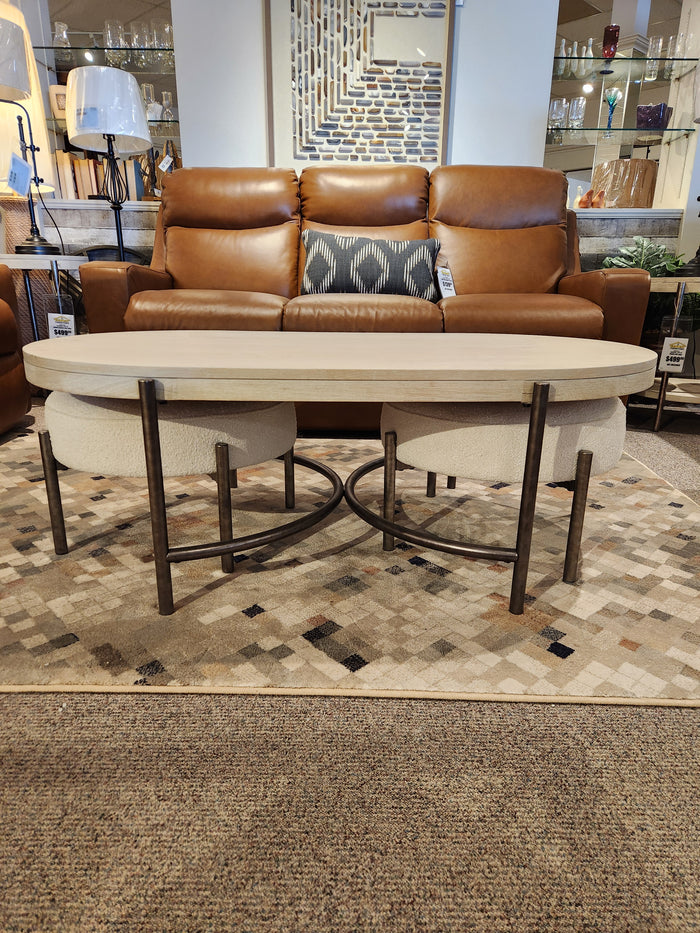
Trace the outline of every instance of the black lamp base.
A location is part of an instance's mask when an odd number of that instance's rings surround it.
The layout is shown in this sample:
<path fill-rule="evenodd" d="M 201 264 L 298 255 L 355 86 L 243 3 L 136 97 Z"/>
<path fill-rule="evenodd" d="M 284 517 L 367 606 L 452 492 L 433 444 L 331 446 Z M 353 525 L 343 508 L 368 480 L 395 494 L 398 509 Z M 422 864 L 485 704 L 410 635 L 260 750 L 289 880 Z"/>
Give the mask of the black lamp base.
<path fill-rule="evenodd" d="M 15 247 L 15 254 L 32 255 L 57 255 L 61 252 L 59 247 L 49 243 L 43 236 L 29 236 L 20 244 Z"/>

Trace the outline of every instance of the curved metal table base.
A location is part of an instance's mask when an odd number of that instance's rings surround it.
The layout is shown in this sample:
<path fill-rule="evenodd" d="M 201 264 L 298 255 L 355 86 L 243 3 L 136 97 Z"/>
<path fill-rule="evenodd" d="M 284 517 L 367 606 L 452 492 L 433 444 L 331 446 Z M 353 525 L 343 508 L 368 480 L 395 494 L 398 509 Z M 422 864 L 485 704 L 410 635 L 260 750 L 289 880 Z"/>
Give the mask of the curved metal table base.
<path fill-rule="evenodd" d="M 470 558 L 497 560 L 514 564 L 509 606 L 510 612 L 517 615 L 523 614 L 536 500 L 549 390 L 549 384 L 535 382 L 533 387 L 515 548 L 509 548 L 470 543 L 444 538 L 416 528 L 408 528 L 393 521 L 395 506 L 395 487 L 397 438 L 395 432 L 387 432 L 384 438 L 385 456 L 374 460 L 356 469 L 345 482 L 345 495 L 350 508 L 369 524 L 384 532 L 384 549 L 392 550 L 394 537 L 425 547 Z M 574 498 L 567 548 L 564 582 L 575 582 L 578 564 L 583 518 L 591 459 L 590 452 L 581 451 L 578 458 L 577 471 L 577 491 Z M 356 483 L 364 476 L 386 463 L 384 483 L 383 516 L 377 515 L 360 502 L 355 492 Z M 428 496 L 434 491 L 434 475 L 428 474 Z M 447 488 L 454 488 L 451 476 Z"/>
<path fill-rule="evenodd" d="M 231 475 L 227 443 L 217 443 L 215 447 L 220 540 L 196 545 L 170 548 L 169 544 L 155 383 L 151 380 L 141 379 L 139 385 L 154 559 L 158 597 L 158 608 L 161 615 L 173 614 L 174 606 L 170 564 L 174 563 L 220 556 L 223 571 L 229 573 L 234 571 L 233 555 L 238 552 L 271 544 L 307 530 L 320 522 L 336 508 L 343 498 L 344 488 L 341 478 L 329 466 L 301 455 L 295 455 L 292 449 L 279 458 L 285 463 L 285 506 L 293 509 L 295 500 L 293 466 L 297 465 L 313 470 L 328 479 L 332 487 L 330 496 L 323 504 L 298 518 L 264 531 L 233 538 L 231 498 Z M 59 555 L 68 551 L 57 471 L 57 464 L 52 451 L 49 432 L 41 431 L 39 437 L 55 551 Z"/>
<path fill-rule="evenodd" d="M 233 554 L 245 548 L 257 547 L 284 539 L 309 528 L 323 520 L 339 503 L 343 496 L 343 483 L 339 476 L 327 466 L 289 451 L 285 456 L 285 499 L 288 508 L 293 504 L 293 489 L 292 462 L 308 467 L 330 479 L 333 488 L 331 495 L 325 504 L 302 517 L 272 529 L 233 540 L 231 524 L 228 453 L 227 444 L 217 444 L 217 481 L 219 500 L 219 527 L 221 540 L 184 548 L 169 548 L 158 422 L 156 389 L 154 379 L 139 379 L 138 383 L 145 451 L 159 611 L 161 615 L 170 615 L 174 610 L 170 564 L 176 562 L 220 556 L 224 573 L 233 571 Z"/>
<path fill-rule="evenodd" d="M 345 485 L 345 495 L 350 508 L 360 517 L 369 524 L 385 533 L 411 543 L 459 556 L 512 562 L 517 559 L 516 549 L 485 545 L 469 544 L 459 540 L 445 538 L 417 528 L 409 528 L 378 515 L 361 503 L 356 494 L 355 489 L 357 482 L 369 473 L 381 468 L 385 462 L 384 458 L 377 458 L 357 468 L 347 479 Z"/>
<path fill-rule="evenodd" d="M 317 508 L 294 520 L 262 532 L 253 533 L 233 539 L 182 547 L 169 548 L 166 557 L 168 563 L 174 563 L 204 558 L 217 557 L 271 544 L 313 527 L 334 510 L 343 498 L 343 482 L 335 472 L 324 464 L 301 455 L 294 454 L 291 458 L 294 464 L 310 469 L 326 477 L 332 483 L 332 493 L 328 500 Z"/>
<path fill-rule="evenodd" d="M 525 557 L 515 548 L 473 544 L 439 536 L 415 527 L 407 527 L 375 513 L 361 503 L 354 488 L 364 476 L 384 466 L 385 458 L 378 458 L 358 468 L 347 478 L 345 485 L 345 497 L 351 509 L 366 522 L 384 533 L 384 550 L 393 550 L 393 538 L 397 537 L 412 544 L 465 557 L 513 562 L 520 571 L 520 579 L 526 580 L 531 534 L 530 530 Z M 592 453 L 586 449 L 578 452 L 577 469 L 565 558 L 563 580 L 567 583 L 576 583 L 579 577 L 580 549 L 592 457 Z M 510 602 L 510 613 L 523 614 L 525 587 L 514 571 Z M 394 504 L 391 500 L 387 509 L 393 511 Z M 518 520 L 520 526 L 523 519 L 522 513 Z M 456 488 L 451 483 L 447 488 Z"/>

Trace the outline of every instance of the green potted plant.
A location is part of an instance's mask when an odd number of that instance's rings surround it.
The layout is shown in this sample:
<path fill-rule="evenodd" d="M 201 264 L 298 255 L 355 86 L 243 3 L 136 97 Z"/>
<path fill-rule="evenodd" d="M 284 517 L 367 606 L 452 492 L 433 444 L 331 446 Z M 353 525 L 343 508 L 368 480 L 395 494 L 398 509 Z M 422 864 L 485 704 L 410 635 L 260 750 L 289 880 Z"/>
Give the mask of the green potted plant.
<path fill-rule="evenodd" d="M 654 277 L 674 276 L 685 265 L 682 254 L 678 255 L 661 244 L 656 244 L 644 237 L 638 236 L 633 239 L 634 246 L 620 248 L 619 255 L 605 257 L 602 267 L 635 268 L 645 269 Z M 675 296 L 671 293 L 650 293 L 641 341 L 642 345 L 659 352 L 662 343 L 661 332 L 662 319 L 673 315 Z M 692 330 L 696 331 L 700 326 L 700 295 L 696 293 L 685 293 L 682 312 L 683 316 L 692 318 Z M 686 365 L 683 375 L 694 375 L 694 341 L 691 341 L 690 351 L 686 358 Z"/>
<path fill-rule="evenodd" d="M 672 275 L 683 266 L 683 254 L 678 256 L 664 245 L 654 243 L 648 239 L 637 235 L 633 240 L 635 246 L 629 247 L 621 247 L 618 256 L 605 258 L 602 264 L 604 268 L 616 267 L 623 268 L 638 268 L 645 269 L 653 276 L 661 276 Z"/>

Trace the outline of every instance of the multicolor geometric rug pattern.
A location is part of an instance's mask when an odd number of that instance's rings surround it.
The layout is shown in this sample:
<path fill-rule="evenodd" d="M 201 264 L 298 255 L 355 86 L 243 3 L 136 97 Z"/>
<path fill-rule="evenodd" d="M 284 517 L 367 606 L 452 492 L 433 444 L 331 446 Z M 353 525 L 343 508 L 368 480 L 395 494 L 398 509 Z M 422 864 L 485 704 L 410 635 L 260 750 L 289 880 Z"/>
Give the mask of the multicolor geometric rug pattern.
<path fill-rule="evenodd" d="M 512 565 L 466 559 L 398 542 L 394 551 L 382 551 L 382 536 L 342 505 L 308 536 L 236 556 L 236 573 L 227 576 L 213 559 L 173 565 L 176 612 L 167 618 L 158 615 L 145 481 L 64 471 L 60 476 L 70 552 L 61 558 L 54 555 L 36 434 L 42 413 L 36 409 L 26 426 L 4 437 L 0 451 L 0 685 L 154 686 L 225 689 L 284 689 L 352 692 L 385 691 L 407 694 L 627 698 L 656 701 L 700 699 L 700 507 L 627 455 L 612 472 L 592 479 L 585 523 L 580 583 L 568 585 L 561 580 L 571 494 L 562 486 L 540 486 L 524 614 L 516 617 L 507 611 Z M 436 499 L 425 498 L 425 474 L 406 470 L 398 474 L 400 505 L 407 519 L 444 535 L 514 546 L 518 486 L 459 480 L 455 491 L 439 486 Z M 209 476 L 166 480 L 171 546 L 217 539 L 216 489 Z M 234 496 L 235 534 L 269 527 L 284 518 L 282 466 L 274 462 L 241 472 Z M 380 454 L 378 441 L 300 440 L 296 451 L 328 462 L 344 479 L 356 466 Z M 316 473 L 297 468 L 297 513 L 326 496 L 326 481 Z M 379 472 L 362 480 L 357 492 L 365 503 L 379 502 L 381 479 Z"/>

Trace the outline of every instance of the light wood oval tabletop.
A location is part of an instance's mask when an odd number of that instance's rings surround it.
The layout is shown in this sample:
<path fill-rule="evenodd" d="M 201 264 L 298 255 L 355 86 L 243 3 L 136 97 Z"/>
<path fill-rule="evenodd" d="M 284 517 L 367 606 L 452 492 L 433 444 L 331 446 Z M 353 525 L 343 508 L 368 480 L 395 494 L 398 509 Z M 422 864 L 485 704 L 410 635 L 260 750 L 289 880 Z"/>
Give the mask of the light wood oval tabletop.
<path fill-rule="evenodd" d="M 99 397 L 138 398 L 138 379 L 154 379 L 158 396 L 162 399 L 340 401 L 530 401 L 534 382 L 548 382 L 550 401 L 579 400 L 625 395 L 647 389 L 654 381 L 657 354 L 645 348 L 606 341 L 560 337 L 499 334 L 325 333 L 321 332 L 193 331 L 139 331 L 81 335 L 37 341 L 23 348 L 28 381 L 43 388 Z"/>

